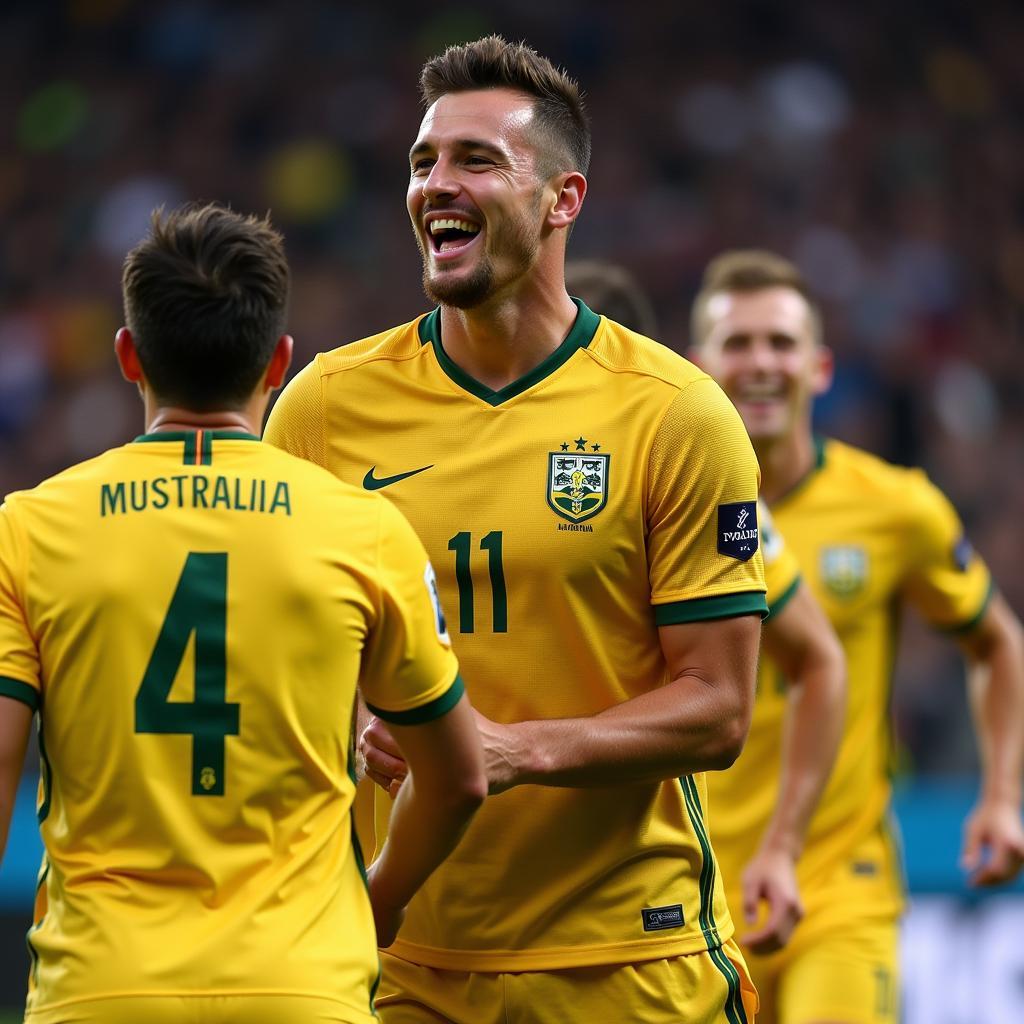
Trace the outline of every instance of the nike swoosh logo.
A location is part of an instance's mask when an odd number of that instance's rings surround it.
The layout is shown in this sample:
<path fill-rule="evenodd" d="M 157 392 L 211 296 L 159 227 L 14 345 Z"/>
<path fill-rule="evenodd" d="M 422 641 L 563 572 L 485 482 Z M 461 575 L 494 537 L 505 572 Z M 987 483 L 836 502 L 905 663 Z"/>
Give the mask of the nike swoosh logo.
<path fill-rule="evenodd" d="M 433 467 L 433 464 L 421 468 L 391 476 L 378 478 L 374 476 L 375 466 L 371 467 L 363 478 L 362 485 L 365 489 L 373 491 L 384 488 L 403 480 L 423 472 Z"/>

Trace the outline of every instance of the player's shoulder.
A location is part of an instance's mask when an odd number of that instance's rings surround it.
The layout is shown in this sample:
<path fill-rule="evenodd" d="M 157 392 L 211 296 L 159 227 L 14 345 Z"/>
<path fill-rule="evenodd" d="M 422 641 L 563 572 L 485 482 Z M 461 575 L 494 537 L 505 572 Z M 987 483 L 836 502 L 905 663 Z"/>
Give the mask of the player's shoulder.
<path fill-rule="evenodd" d="M 911 513 L 923 507 L 947 500 L 922 468 L 898 465 L 870 452 L 834 439 L 818 441 L 820 448 L 819 458 L 841 485 L 869 500 L 879 502 L 894 512 Z"/>
<path fill-rule="evenodd" d="M 612 372 L 636 374 L 662 383 L 677 391 L 699 383 L 711 382 L 711 378 L 697 366 L 660 342 L 633 331 L 602 315 L 587 350 L 588 354 Z"/>
<path fill-rule="evenodd" d="M 423 341 L 420 330 L 421 323 L 431 314 L 426 314 L 406 323 L 346 344 L 318 355 L 313 363 L 319 376 L 326 377 L 352 370 L 370 363 L 395 362 L 415 358 L 423 351 Z"/>
<path fill-rule="evenodd" d="M 99 478 L 106 478 L 110 466 L 114 465 L 125 450 L 124 446 L 108 450 L 98 455 L 75 464 L 43 480 L 32 487 L 8 493 L 2 500 L 9 509 L 29 510 L 35 507 L 63 499 L 75 500 L 81 486 Z"/>
<path fill-rule="evenodd" d="M 274 470 L 278 478 L 285 479 L 294 485 L 315 492 L 325 500 L 342 502 L 350 506 L 359 507 L 378 515 L 380 508 L 379 501 L 387 501 L 382 496 L 345 482 L 325 468 L 304 458 L 292 454 L 272 444 L 262 442 L 259 446 L 259 454 L 264 466 L 269 470 Z"/>

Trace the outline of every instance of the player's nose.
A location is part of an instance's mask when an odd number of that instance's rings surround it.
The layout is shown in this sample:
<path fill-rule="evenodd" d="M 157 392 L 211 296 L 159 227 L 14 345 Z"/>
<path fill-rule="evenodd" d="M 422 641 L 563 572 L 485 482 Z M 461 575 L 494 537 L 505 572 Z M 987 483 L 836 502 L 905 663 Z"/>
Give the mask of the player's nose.
<path fill-rule="evenodd" d="M 457 195 L 460 190 L 460 186 L 452 162 L 443 158 L 438 158 L 431 168 L 429 173 L 423 181 L 422 188 L 423 195 L 428 199 L 432 200 Z"/>

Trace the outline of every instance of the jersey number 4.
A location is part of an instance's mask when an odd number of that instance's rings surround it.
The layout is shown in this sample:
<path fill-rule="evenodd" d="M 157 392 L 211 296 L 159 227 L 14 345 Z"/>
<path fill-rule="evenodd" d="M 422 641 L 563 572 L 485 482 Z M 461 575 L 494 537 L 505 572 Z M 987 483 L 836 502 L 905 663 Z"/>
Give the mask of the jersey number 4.
<path fill-rule="evenodd" d="M 135 733 L 192 735 L 192 794 L 198 796 L 215 796 L 224 794 L 225 736 L 239 734 L 239 704 L 226 702 L 227 553 L 189 553 L 135 699 Z M 194 637 L 194 694 L 192 702 L 169 701 L 170 694 L 193 633 Z"/>

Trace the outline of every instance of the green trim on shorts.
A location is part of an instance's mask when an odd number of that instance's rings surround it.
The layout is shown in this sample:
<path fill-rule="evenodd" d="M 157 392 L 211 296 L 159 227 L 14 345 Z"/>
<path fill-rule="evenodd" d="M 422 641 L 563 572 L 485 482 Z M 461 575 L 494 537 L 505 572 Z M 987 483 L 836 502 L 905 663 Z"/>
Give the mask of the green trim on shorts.
<path fill-rule="evenodd" d="M 735 966 L 724 952 L 720 946 L 708 950 L 713 963 L 726 978 L 728 989 L 728 993 L 724 1009 L 729 1024 L 749 1024 L 743 1005 L 739 975 Z"/>

